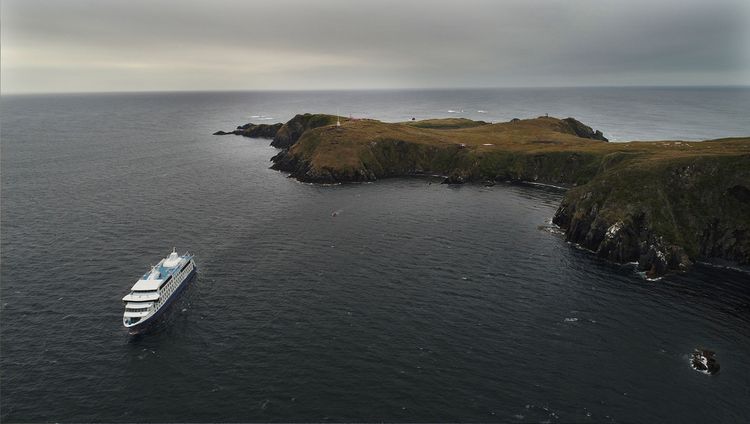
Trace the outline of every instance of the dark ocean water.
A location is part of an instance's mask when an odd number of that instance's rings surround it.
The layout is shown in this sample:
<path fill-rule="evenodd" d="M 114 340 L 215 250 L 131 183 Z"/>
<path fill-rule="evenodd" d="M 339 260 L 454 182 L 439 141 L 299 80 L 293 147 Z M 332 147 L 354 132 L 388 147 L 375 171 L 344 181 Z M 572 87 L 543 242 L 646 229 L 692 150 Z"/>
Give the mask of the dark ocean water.
<path fill-rule="evenodd" d="M 427 179 L 396 179 L 367 184 L 327 186 L 301 184 L 267 168 L 274 150 L 267 141 L 209 134 L 247 122 L 277 122 L 304 111 L 336 112 L 392 120 L 458 115 L 493 121 L 542 115 L 574 116 L 615 139 L 699 139 L 750 134 L 750 89 L 542 89 L 536 90 L 274 93 L 173 93 L 2 97 L 1 124 L 0 420 L 6 422 L 325 421 L 672 422 L 749 422 L 750 414 L 750 273 L 698 265 L 691 273 L 648 282 L 628 266 L 612 265 L 566 243 L 548 224 L 563 194 L 555 190 L 518 185 L 445 187 Z M 135 280 L 173 247 L 195 253 L 200 274 L 154 333 L 130 338 L 121 324 L 122 299 Z M 714 377 L 690 369 L 688 355 L 699 344 L 715 350 L 723 370 Z"/>

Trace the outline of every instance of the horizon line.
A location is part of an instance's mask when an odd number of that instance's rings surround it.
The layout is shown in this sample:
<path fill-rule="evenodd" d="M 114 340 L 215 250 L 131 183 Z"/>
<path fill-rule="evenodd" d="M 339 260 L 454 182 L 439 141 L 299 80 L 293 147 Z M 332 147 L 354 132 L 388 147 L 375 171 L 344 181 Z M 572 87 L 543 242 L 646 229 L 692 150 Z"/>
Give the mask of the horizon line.
<path fill-rule="evenodd" d="M 6 92 L 0 91 L 0 96 L 69 95 L 123 94 L 188 93 L 222 93 L 245 92 L 345 92 L 368 91 L 424 91 L 495 90 L 530 89 L 574 89 L 597 88 L 750 88 L 750 84 L 698 84 L 694 85 L 684 84 L 635 84 L 633 85 L 561 85 L 539 86 L 487 86 L 465 87 L 395 87 L 389 88 L 385 87 L 369 88 L 327 88 L 293 89 L 276 88 L 260 89 L 157 89 L 131 90 L 95 91 L 17 91 Z"/>

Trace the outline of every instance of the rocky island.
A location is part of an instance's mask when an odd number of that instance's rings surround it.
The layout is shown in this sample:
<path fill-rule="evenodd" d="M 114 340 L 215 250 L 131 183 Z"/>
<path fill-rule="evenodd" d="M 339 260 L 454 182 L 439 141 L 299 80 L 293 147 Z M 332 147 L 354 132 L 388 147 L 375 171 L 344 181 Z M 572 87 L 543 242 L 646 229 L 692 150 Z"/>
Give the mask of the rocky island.
<path fill-rule="evenodd" d="M 282 149 L 273 159 L 273 169 L 289 172 L 290 176 L 302 181 L 324 183 L 371 181 L 381 178 L 437 174 L 445 176 L 445 183 L 492 181 L 525 181 L 561 185 L 569 188 L 553 219 L 564 230 L 567 239 L 595 252 L 599 256 L 619 263 L 634 262 L 650 277 L 687 269 L 695 261 L 727 261 L 741 265 L 750 265 L 750 137 L 691 142 L 671 141 L 609 143 L 603 134 L 572 118 L 543 117 L 497 123 L 452 118 L 390 123 L 367 119 L 351 119 L 321 114 L 305 114 L 296 116 L 285 124 L 265 125 L 246 124 L 233 131 L 214 133 L 273 138 L 272 145 Z"/>

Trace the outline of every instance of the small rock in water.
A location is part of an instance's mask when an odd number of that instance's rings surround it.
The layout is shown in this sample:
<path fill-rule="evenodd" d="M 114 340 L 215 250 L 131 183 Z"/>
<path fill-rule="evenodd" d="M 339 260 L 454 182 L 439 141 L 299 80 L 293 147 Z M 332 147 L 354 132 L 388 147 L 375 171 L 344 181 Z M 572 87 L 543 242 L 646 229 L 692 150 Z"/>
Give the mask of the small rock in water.
<path fill-rule="evenodd" d="M 466 182 L 466 178 L 462 175 L 460 173 L 456 173 L 454 172 L 443 180 L 441 184 L 453 184 L 451 185 L 459 184 L 463 184 Z"/>
<path fill-rule="evenodd" d="M 708 374 L 715 374 L 720 370 L 720 366 L 714 357 L 715 352 L 707 349 L 698 348 L 694 350 L 691 359 L 691 366 L 696 370 Z"/>

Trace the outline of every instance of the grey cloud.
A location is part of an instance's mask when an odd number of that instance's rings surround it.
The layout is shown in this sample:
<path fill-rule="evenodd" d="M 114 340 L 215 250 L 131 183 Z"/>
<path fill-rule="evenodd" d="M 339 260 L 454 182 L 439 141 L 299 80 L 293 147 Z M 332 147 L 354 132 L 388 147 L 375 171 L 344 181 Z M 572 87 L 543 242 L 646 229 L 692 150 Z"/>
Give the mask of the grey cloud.
<path fill-rule="evenodd" d="M 572 0 L 526 1 L 383 1 L 373 2 L 338 0 L 312 1 L 295 0 L 186 2 L 182 1 L 93 1 L 5 0 L 0 4 L 2 24 L 2 91 L 53 90 L 119 90 L 126 80 L 127 89 L 222 89 L 465 86 L 627 84 L 750 84 L 748 13 L 750 8 L 741 0 L 661 2 Z"/>

